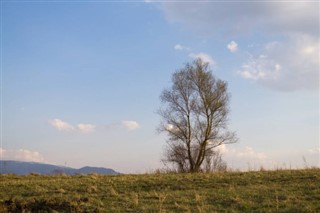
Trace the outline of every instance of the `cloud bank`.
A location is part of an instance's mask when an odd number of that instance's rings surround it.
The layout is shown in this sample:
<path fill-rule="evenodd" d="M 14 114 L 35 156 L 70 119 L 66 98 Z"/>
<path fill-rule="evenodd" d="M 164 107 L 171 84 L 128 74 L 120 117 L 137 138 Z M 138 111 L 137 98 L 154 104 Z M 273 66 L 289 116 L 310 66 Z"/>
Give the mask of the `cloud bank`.
<path fill-rule="evenodd" d="M 257 1 L 243 2 L 231 1 L 233 2 L 196 2 L 163 2 L 161 5 L 165 16 L 169 22 L 180 24 L 186 28 L 195 32 L 207 36 L 218 34 L 221 36 L 234 36 L 252 33 L 256 30 L 268 33 L 297 33 L 304 32 L 314 36 L 318 36 L 319 22 L 319 2 L 311 2 L 301 1 L 297 2 L 265 1 L 261 2 Z"/>
<path fill-rule="evenodd" d="M 228 164 L 231 169 L 248 170 L 259 170 L 262 168 L 270 170 L 279 169 L 292 169 L 310 167 L 319 167 L 320 165 L 319 156 L 320 158 L 320 148 L 314 148 L 306 150 L 302 150 L 296 153 L 290 153 L 289 155 L 285 155 L 281 152 L 277 153 L 270 153 L 258 151 L 252 147 L 248 146 L 244 147 L 237 147 L 226 145 L 222 145 L 216 148 L 222 153 L 223 158 Z"/>
<path fill-rule="evenodd" d="M 44 159 L 44 157 L 38 152 L 25 149 L 11 150 L 7 150 L 0 147 L 0 155 L 1 155 L 3 160 L 14 160 L 19 161 L 38 162 L 45 162 Z"/>

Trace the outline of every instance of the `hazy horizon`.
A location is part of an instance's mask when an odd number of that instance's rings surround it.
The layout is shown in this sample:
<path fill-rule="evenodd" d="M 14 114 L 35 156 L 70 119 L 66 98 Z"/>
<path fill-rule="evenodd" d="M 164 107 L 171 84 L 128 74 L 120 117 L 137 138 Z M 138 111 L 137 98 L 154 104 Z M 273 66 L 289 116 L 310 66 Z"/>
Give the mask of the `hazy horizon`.
<path fill-rule="evenodd" d="M 316 167 L 320 167 L 319 120 L 319 8 L 319 1 L 273 2 L 223 1 L 205 2 L 179 2 L 127 1 L 123 2 L 101 1 L 1 1 L 1 142 L 0 151 L 1 159 L 41 162 L 78 168 L 85 166 L 107 167 L 123 173 L 142 173 L 162 168 L 161 158 L 167 135 L 156 133 L 160 118 L 156 113 L 160 105 L 159 96 L 162 90 L 170 86 L 172 73 L 197 57 L 209 63 L 213 74 L 218 78 L 228 82 L 228 90 L 231 95 L 229 121 L 229 129 L 236 132 L 239 139 L 238 143 L 219 147 L 228 166 L 234 169 L 259 169 L 262 165 L 265 169 Z"/>

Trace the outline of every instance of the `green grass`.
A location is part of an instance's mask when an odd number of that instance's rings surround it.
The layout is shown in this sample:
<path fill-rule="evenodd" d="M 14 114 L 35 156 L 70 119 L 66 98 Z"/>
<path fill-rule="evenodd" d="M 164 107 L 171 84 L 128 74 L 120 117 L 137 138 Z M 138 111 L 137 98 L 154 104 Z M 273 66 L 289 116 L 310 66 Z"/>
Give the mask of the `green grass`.
<path fill-rule="evenodd" d="M 83 176 L 50 176 L 32 175 L 26 176 L 4 175 L 0 176 L 1 180 L 0 189 L 0 212 L 81 212 L 320 212 L 320 169 L 308 169 L 304 170 L 287 170 L 252 172 L 234 172 L 207 174 L 157 174 L 106 176 L 94 174 Z"/>

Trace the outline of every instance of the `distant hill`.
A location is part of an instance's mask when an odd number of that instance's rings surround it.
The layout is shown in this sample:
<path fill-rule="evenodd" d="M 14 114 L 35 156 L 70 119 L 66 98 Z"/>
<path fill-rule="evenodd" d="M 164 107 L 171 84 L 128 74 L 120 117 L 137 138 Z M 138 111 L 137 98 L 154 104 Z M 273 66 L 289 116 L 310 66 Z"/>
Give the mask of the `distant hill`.
<path fill-rule="evenodd" d="M 119 173 L 110 168 L 94 167 L 85 167 L 78 169 L 73 168 L 69 167 L 60 166 L 47 164 L 31 162 L 12 161 L 8 160 L 4 160 L 0 161 L 0 167 L 1 169 L 0 174 L 9 174 L 26 175 L 32 173 L 44 174 L 48 175 L 61 174 L 75 175 L 76 174 L 84 174 L 95 173 L 109 175 L 115 175 L 119 174 Z"/>

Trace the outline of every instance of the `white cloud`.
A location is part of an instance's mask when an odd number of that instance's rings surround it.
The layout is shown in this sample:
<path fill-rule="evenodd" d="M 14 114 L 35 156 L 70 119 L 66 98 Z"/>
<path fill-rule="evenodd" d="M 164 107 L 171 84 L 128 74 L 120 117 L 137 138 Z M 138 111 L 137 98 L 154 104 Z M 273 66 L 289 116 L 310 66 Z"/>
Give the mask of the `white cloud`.
<path fill-rule="evenodd" d="M 97 126 L 93 124 L 85 123 L 80 123 L 76 125 L 73 125 L 59 119 L 53 119 L 48 121 L 48 123 L 56 129 L 60 131 L 71 132 L 88 133 L 92 133 L 96 131 L 97 130 L 116 129 L 114 128 L 124 127 L 129 130 L 133 130 L 138 128 L 141 126 L 135 121 L 128 121 L 126 120 L 121 122 L 105 125 Z"/>
<path fill-rule="evenodd" d="M 227 47 L 230 51 L 232 53 L 236 53 L 234 52 L 238 51 L 238 45 L 235 41 L 231 41 L 227 46 Z"/>
<path fill-rule="evenodd" d="M 90 133 L 95 131 L 96 127 L 95 125 L 91 124 L 86 124 L 82 123 L 75 125 L 77 126 L 72 125 L 67 122 L 63 121 L 59 119 L 51 119 L 53 120 L 49 120 L 49 124 L 55 128 L 60 131 L 72 132 L 76 132 L 77 131 L 83 133 Z"/>
<path fill-rule="evenodd" d="M 215 149 L 219 150 L 220 153 L 223 154 L 227 153 L 229 150 L 226 146 L 227 145 L 223 144 L 219 146 Z"/>
<path fill-rule="evenodd" d="M 254 56 L 250 54 L 248 61 L 242 65 L 241 69 L 238 73 L 244 78 L 258 81 L 260 83 L 273 89 L 289 91 L 301 89 L 317 90 L 319 85 L 319 39 L 306 35 L 295 35 L 289 37 L 289 39 L 285 41 L 270 42 L 261 46 L 258 50 L 259 53 Z"/>
<path fill-rule="evenodd" d="M 171 124 L 166 124 L 165 127 L 166 130 L 172 132 L 178 133 L 180 130 L 178 128 Z"/>
<path fill-rule="evenodd" d="M 190 51 L 191 49 L 191 48 L 178 44 L 177 43 L 174 47 L 175 50 L 180 50 L 183 51 L 181 50 Z"/>
<path fill-rule="evenodd" d="M 95 131 L 96 126 L 91 124 L 83 124 L 81 123 L 77 125 L 77 128 L 80 132 L 85 133 L 90 133 L 94 131 Z"/>
<path fill-rule="evenodd" d="M 264 55 L 260 55 L 260 56 L 256 58 L 250 57 L 250 59 L 246 64 L 242 65 L 242 70 L 238 72 L 243 78 L 247 79 L 260 80 L 264 80 L 269 79 L 276 80 L 279 76 L 281 68 L 281 66 L 277 63 L 266 56 Z"/>
<path fill-rule="evenodd" d="M 134 130 L 140 127 L 141 126 L 137 123 L 139 122 L 133 121 L 122 121 L 122 125 L 127 129 L 130 130 Z"/>
<path fill-rule="evenodd" d="M 0 147 L 0 153 L 2 157 L 2 159 L 7 160 L 27 161 L 34 162 L 45 162 L 43 156 L 38 152 L 25 149 L 13 150 L 6 150 Z"/>
<path fill-rule="evenodd" d="M 211 65 L 214 65 L 215 63 L 215 62 L 210 55 L 209 55 L 205 53 L 199 52 L 201 53 L 193 54 L 195 53 L 190 53 L 189 56 L 190 57 L 194 59 L 196 59 L 200 58 L 203 62 L 208 63 Z"/>
<path fill-rule="evenodd" d="M 167 128 L 165 129 L 169 131 L 174 129 L 174 126 L 171 124 L 167 124 L 165 128 Z"/>
<path fill-rule="evenodd" d="M 75 127 L 70 124 L 59 119 L 52 119 L 54 120 L 49 120 L 49 124 L 55 128 L 60 131 L 71 131 L 75 130 Z"/>

